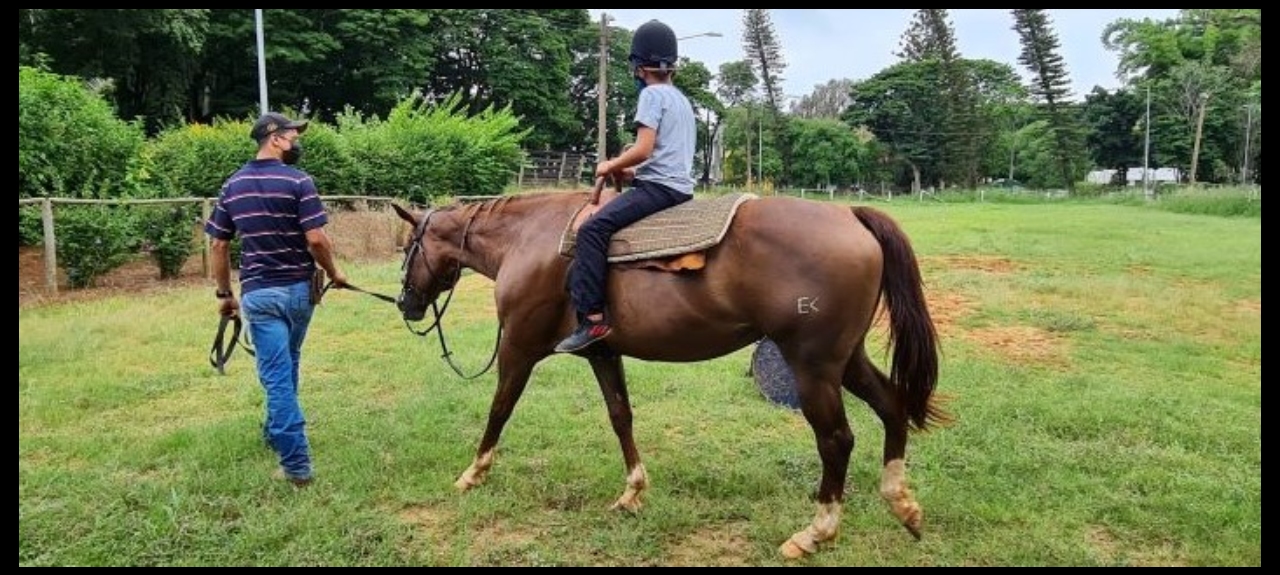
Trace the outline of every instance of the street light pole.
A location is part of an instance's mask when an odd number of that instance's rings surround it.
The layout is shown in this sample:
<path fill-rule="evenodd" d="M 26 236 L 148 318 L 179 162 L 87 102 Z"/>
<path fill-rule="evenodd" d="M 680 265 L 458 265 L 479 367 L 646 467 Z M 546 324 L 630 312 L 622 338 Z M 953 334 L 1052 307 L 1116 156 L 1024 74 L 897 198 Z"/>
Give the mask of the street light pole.
<path fill-rule="evenodd" d="M 1151 99 L 1150 86 L 1147 86 L 1145 121 L 1144 151 L 1143 178 L 1144 197 L 1149 200 L 1152 199 L 1152 192 L 1149 186 L 1149 169 L 1151 121 L 1150 112 Z"/>
<path fill-rule="evenodd" d="M 263 13 L 262 9 L 254 9 L 255 19 L 257 56 L 259 88 L 260 98 L 260 113 L 265 115 L 268 111 L 267 82 L 266 77 L 265 54 L 264 52 L 265 46 L 263 20 Z"/>
<path fill-rule="evenodd" d="M 600 27 L 599 65 L 598 76 L 598 121 L 597 163 L 604 161 L 606 157 L 607 105 L 607 77 L 609 50 L 608 33 L 608 22 L 613 18 L 601 12 Z"/>
<path fill-rule="evenodd" d="M 763 187 L 763 170 L 762 166 L 763 156 L 763 127 L 762 129 L 764 113 L 762 109 L 758 119 L 757 150 L 757 183 L 761 190 Z"/>

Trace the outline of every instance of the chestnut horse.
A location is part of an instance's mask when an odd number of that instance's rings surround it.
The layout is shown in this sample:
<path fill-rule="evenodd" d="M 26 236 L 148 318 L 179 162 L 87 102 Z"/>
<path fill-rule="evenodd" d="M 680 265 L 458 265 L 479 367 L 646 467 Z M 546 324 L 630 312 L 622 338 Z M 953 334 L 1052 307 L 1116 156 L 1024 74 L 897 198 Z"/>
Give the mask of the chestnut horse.
<path fill-rule="evenodd" d="M 904 460 L 909 430 L 923 430 L 950 418 L 933 397 L 938 371 L 936 332 L 926 304 L 918 263 L 907 236 L 887 214 L 869 207 L 851 207 L 774 195 L 743 202 L 720 242 L 706 250 L 703 269 L 679 272 L 614 266 L 607 277 L 607 297 L 613 328 L 603 352 L 585 354 L 597 380 L 626 465 L 625 489 L 612 508 L 637 511 L 649 482 L 632 433 L 632 415 L 622 361 L 624 356 L 654 361 L 695 362 L 723 356 L 767 337 L 776 343 L 793 372 L 801 409 L 813 432 L 822 470 L 814 519 L 779 547 L 787 558 L 803 557 L 837 536 L 849 461 L 855 440 L 842 403 L 841 387 L 868 404 L 885 426 L 880 494 L 897 520 L 918 540 L 923 512 L 908 485 Z M 560 254 L 560 241 L 569 221 L 591 198 L 588 192 L 545 192 L 507 196 L 476 203 L 459 203 L 414 214 L 397 205 L 394 210 L 415 230 L 405 250 L 403 289 L 397 301 L 405 321 L 421 321 L 440 294 L 452 289 L 464 267 L 493 280 L 502 338 L 497 349 L 498 384 L 475 458 L 454 484 L 463 492 L 480 484 L 493 464 L 499 438 L 537 363 L 551 355 L 555 344 L 577 325 L 566 289 L 566 273 L 571 260 Z M 880 304 L 887 308 L 892 367 L 888 376 L 871 362 L 864 346 Z"/>

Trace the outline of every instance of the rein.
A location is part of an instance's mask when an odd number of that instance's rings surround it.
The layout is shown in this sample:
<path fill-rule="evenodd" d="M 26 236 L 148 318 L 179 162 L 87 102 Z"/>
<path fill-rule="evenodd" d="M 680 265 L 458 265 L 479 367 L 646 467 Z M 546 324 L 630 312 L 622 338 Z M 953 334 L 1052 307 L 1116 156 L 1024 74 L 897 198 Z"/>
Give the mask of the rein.
<path fill-rule="evenodd" d="M 217 370 L 220 375 L 226 375 L 225 367 L 238 344 L 243 350 L 251 356 L 255 356 L 255 351 L 251 346 L 248 334 L 243 331 L 243 321 L 240 314 L 230 316 L 221 316 L 217 330 L 209 354 L 209 363 Z M 396 304 L 396 299 L 391 296 L 370 291 L 347 283 L 345 289 L 366 294 L 392 304 Z M 321 291 L 322 296 L 334 285 L 330 280 Z M 228 325 L 233 329 L 228 339 L 227 331 Z"/>
<path fill-rule="evenodd" d="M 251 356 L 255 356 L 255 351 L 249 346 L 246 335 L 245 341 L 241 343 L 242 320 L 238 314 L 233 316 L 221 316 L 219 324 L 209 355 L 210 364 L 217 370 L 220 375 L 225 375 L 225 365 L 238 343 Z M 233 327 L 230 339 L 226 339 L 226 331 L 228 324 Z"/>
<path fill-rule="evenodd" d="M 467 375 L 454 360 L 445 337 L 442 320 L 447 310 L 462 274 L 463 265 L 459 262 L 448 281 L 447 294 L 443 304 L 437 304 L 438 297 L 430 303 L 433 319 L 430 326 L 421 330 L 415 329 L 408 320 L 404 320 L 407 329 L 413 334 L 424 337 L 433 330 L 437 332 L 442 351 L 442 357 L 457 375 L 466 380 L 472 380 L 488 372 L 495 363 L 499 348 L 503 329 L 499 325 L 492 353 L 485 366 L 475 374 Z M 225 375 L 225 366 L 237 344 L 252 356 L 256 355 L 254 349 L 250 347 L 247 335 L 242 339 L 242 319 L 238 314 L 234 316 L 222 316 L 209 355 L 209 362 L 221 375 Z M 412 290 L 408 283 L 408 269 L 415 255 L 421 254 L 429 273 L 436 278 L 420 242 L 425 234 L 433 209 L 425 216 L 421 225 L 415 232 L 410 250 L 402 266 L 404 273 L 404 290 Z M 397 298 L 358 287 L 348 283 L 343 289 L 359 292 L 389 303 L 398 304 Z M 468 234 L 475 217 L 473 213 L 463 232 L 459 248 L 465 251 Z M 321 290 L 321 297 L 335 285 L 330 279 Z M 229 340 L 226 333 L 229 324 L 233 328 Z"/>
<path fill-rule="evenodd" d="M 447 294 L 442 305 L 437 304 L 438 297 L 431 302 L 433 321 L 430 326 L 420 331 L 413 328 L 407 319 L 404 323 L 411 333 L 424 337 L 433 330 L 437 332 L 442 351 L 442 357 L 453 371 L 464 380 L 472 380 L 489 371 L 495 363 L 502 335 L 502 326 L 499 324 L 492 353 L 485 366 L 476 373 L 468 375 L 455 362 L 446 340 L 442 320 L 447 310 L 462 274 L 463 264 L 459 261 L 447 283 Z M 414 257 L 421 254 L 423 263 L 432 277 L 438 277 L 426 256 L 421 242 L 428 228 L 430 217 L 436 212 L 433 208 L 425 215 L 421 224 L 412 238 L 412 244 L 402 266 L 404 290 L 409 291 L 413 289 L 409 284 L 408 271 Z M 470 229 L 476 215 L 474 212 L 464 228 L 459 247 L 460 251 L 465 251 Z"/>

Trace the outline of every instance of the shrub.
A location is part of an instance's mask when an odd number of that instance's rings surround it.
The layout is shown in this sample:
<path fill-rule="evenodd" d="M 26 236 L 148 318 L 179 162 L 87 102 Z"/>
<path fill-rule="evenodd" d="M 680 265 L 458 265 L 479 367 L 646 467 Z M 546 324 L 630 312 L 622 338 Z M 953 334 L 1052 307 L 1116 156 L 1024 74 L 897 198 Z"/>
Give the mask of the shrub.
<path fill-rule="evenodd" d="M 1160 195 L 1158 207 L 1166 210 L 1180 213 L 1234 217 L 1261 217 L 1261 201 L 1252 197 L 1251 191 L 1245 188 L 1212 188 L 1186 187 Z"/>
<path fill-rule="evenodd" d="M 393 109 L 386 120 L 351 121 L 340 122 L 340 131 L 347 140 L 352 160 L 359 171 L 361 190 L 370 195 L 407 197 L 411 202 L 428 203 L 432 197 L 499 194 L 516 172 L 524 156 L 519 144 L 527 132 L 518 131 L 519 122 L 509 109 L 489 109 L 468 118 L 457 96 L 435 105 L 429 104 L 418 95 L 404 100 Z"/>
<path fill-rule="evenodd" d="M 27 67 L 19 66 L 19 197 L 85 197 L 108 198 L 126 197 L 132 194 L 132 180 L 129 175 L 146 137 L 140 124 L 120 121 L 108 101 L 89 90 L 78 80 Z"/>
<path fill-rule="evenodd" d="M 125 207 L 90 206 L 66 206 L 57 208 L 57 259 L 66 272 L 72 288 L 92 287 L 96 279 L 105 273 L 129 261 L 138 251 L 138 243 L 134 240 L 135 234 L 132 211 Z"/>
<path fill-rule="evenodd" d="M 148 206 L 138 209 L 137 221 L 142 235 L 146 242 L 146 249 L 158 266 L 162 280 L 180 276 L 183 267 L 195 250 L 195 227 L 199 221 L 195 205 L 179 205 L 177 206 Z"/>
<path fill-rule="evenodd" d="M 193 124 L 165 130 L 149 142 L 143 151 L 146 187 L 157 197 L 217 197 L 225 179 L 256 154 L 256 145 L 248 136 L 251 124 L 246 121 L 215 120 L 212 125 Z"/>

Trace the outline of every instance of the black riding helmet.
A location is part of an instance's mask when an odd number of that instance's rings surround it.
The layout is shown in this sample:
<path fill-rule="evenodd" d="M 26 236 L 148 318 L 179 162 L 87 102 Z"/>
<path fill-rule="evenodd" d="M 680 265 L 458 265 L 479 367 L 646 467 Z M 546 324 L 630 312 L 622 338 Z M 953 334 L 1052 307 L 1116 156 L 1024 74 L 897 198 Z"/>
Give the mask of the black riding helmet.
<path fill-rule="evenodd" d="M 657 20 L 650 20 L 637 28 L 633 34 L 629 62 L 632 67 L 652 67 L 664 70 L 675 68 L 678 58 L 677 38 L 673 30 L 665 24 Z"/>

